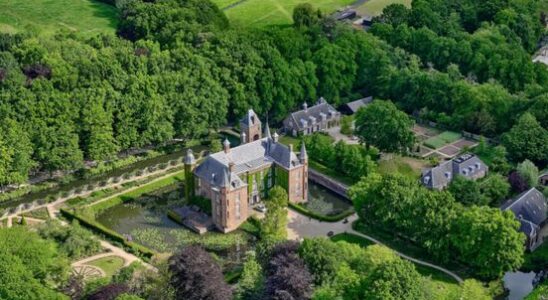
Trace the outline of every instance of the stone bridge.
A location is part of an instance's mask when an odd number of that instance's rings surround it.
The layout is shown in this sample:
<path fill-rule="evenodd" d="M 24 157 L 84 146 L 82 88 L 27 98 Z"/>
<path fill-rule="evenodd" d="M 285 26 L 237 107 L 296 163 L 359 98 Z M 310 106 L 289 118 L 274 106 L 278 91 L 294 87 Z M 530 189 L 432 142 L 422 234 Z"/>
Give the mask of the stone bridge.
<path fill-rule="evenodd" d="M 309 167 L 308 174 L 308 179 L 313 182 L 322 186 L 336 194 L 350 201 L 351 200 L 347 193 L 349 188 L 348 186 L 333 179 Z"/>

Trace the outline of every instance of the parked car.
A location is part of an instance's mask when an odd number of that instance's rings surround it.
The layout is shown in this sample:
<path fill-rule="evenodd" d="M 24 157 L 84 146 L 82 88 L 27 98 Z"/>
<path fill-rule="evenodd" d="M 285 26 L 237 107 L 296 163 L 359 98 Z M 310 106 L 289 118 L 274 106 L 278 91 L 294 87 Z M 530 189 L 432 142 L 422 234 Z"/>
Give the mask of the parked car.
<path fill-rule="evenodd" d="M 265 205 L 261 203 L 261 204 L 256 205 L 254 208 L 256 210 L 263 213 L 266 213 L 267 209 Z"/>

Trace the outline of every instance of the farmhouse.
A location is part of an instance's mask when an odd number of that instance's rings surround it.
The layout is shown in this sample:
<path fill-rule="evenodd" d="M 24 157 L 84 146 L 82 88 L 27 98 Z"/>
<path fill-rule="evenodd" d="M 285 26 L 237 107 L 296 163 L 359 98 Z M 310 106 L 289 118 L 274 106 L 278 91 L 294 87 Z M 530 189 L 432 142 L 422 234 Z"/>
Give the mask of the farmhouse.
<path fill-rule="evenodd" d="M 528 250 L 533 251 L 544 242 L 544 238 L 548 235 L 547 216 L 548 210 L 546 201 L 547 201 L 543 194 L 535 188 L 532 188 L 522 193 L 513 199 L 510 200 L 501 206 L 501 210 L 506 211 L 511 211 L 521 223 L 520 230 L 527 236 L 526 246 Z"/>
<path fill-rule="evenodd" d="M 292 113 L 283 121 L 285 132 L 294 136 L 312 134 L 312 133 L 325 130 L 334 126 L 338 126 L 340 122 L 340 113 L 336 110 L 322 97 L 318 101 L 314 106 L 308 107 L 307 103 L 303 103 L 303 109 Z"/>
<path fill-rule="evenodd" d="M 277 134 L 271 135 L 268 124 L 265 128 L 264 133 L 265 137 L 261 137 L 260 131 L 255 131 L 261 126 L 260 121 L 251 109 L 239 124 L 242 129 L 242 141 L 247 141 L 238 147 L 231 148 L 228 140 L 224 140 L 224 150 L 207 157 L 204 162 L 195 167 L 196 162 L 191 151 L 188 152 L 185 159 L 187 192 L 187 197 L 200 196 L 211 200 L 213 224 L 222 232 L 229 232 L 237 228 L 247 219 L 250 214 L 252 207 L 268 196 L 268 192 L 276 184 L 286 189 L 291 202 L 306 202 L 308 193 L 308 159 L 306 150 L 303 143 L 298 155 L 294 153 L 292 145 L 287 146 L 279 143 Z"/>
<path fill-rule="evenodd" d="M 422 184 L 431 189 L 438 189 L 440 190 L 448 186 L 455 176 L 463 176 L 469 179 L 475 180 L 487 176 L 488 168 L 478 157 L 472 154 L 464 154 L 451 160 L 442 163 L 436 167 L 423 170 L 421 180 Z"/>

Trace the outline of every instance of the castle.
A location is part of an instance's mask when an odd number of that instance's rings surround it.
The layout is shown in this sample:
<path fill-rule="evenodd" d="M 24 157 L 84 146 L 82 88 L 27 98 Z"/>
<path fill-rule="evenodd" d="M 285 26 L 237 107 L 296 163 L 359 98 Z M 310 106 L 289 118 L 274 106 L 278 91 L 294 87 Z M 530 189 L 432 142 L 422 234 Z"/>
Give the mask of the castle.
<path fill-rule="evenodd" d="M 267 123 L 264 129 L 264 137 L 262 137 L 262 125 L 260 120 L 251 108 L 240 122 L 241 133 L 240 137 L 242 145 L 232 148 L 228 140 L 223 142 L 224 150 L 210 155 L 198 166 L 190 149 L 184 160 L 185 164 L 186 190 L 187 197 L 200 196 L 210 199 L 212 208 L 212 220 L 216 227 L 221 231 L 226 233 L 236 229 L 249 217 L 252 207 L 268 196 L 269 190 L 275 185 L 283 187 L 288 193 L 289 201 L 298 203 L 307 201 L 308 191 L 308 159 L 305 146 L 302 144 L 298 155 L 294 153 L 292 145 L 287 146 L 279 143 L 279 136 L 275 132 L 272 136 Z"/>

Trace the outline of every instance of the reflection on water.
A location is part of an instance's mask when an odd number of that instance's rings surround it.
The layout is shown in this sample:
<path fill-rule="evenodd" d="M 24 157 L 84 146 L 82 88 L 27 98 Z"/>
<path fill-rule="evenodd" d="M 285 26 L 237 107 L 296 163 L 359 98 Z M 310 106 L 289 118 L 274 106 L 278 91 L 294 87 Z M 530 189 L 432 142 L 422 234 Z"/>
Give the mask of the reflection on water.
<path fill-rule="evenodd" d="M 308 203 L 305 204 L 306 208 L 316 213 L 323 215 L 335 215 L 348 210 L 352 208 L 352 203 L 349 201 L 321 186 L 313 182 L 309 182 L 309 186 Z"/>
<path fill-rule="evenodd" d="M 507 272 L 503 278 L 505 288 L 509 290 L 508 300 L 520 300 L 532 292 L 533 288 L 533 280 L 536 274 L 533 272 L 526 273 L 520 272 Z"/>

